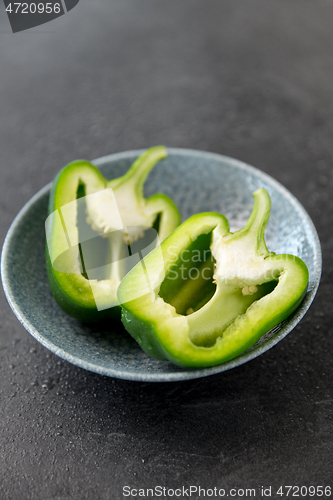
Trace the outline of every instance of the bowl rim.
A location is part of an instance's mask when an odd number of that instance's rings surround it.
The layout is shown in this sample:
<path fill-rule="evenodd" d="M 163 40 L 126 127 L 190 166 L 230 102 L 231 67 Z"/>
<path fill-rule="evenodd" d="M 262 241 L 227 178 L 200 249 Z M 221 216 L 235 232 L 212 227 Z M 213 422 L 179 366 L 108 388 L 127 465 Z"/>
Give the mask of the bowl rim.
<path fill-rule="evenodd" d="M 51 190 L 52 181 L 37 192 L 21 209 L 11 224 L 4 241 L 1 256 L 1 278 L 5 295 L 12 310 L 22 325 L 35 339 L 52 352 L 67 361 L 79 367 L 98 374 L 130 381 L 149 382 L 174 382 L 195 379 L 224 372 L 241 365 L 259 356 L 270 349 L 286 336 L 301 320 L 309 308 L 316 294 L 320 281 L 322 269 L 322 255 L 320 241 L 315 227 L 307 211 L 291 192 L 280 183 L 268 174 L 240 160 L 225 155 L 199 150 L 167 147 L 168 156 L 177 155 L 205 158 L 225 162 L 232 166 L 247 172 L 264 181 L 275 189 L 287 199 L 298 213 L 303 221 L 308 224 L 314 243 L 314 274 L 311 288 L 306 294 L 301 304 L 277 333 L 271 338 L 263 343 L 254 350 L 246 351 L 238 357 L 223 364 L 207 368 L 193 369 L 183 369 L 173 372 L 141 372 L 104 367 L 69 353 L 44 337 L 24 315 L 12 292 L 8 271 L 8 260 L 13 239 L 16 231 L 22 219 L 36 202 Z M 135 158 L 146 149 L 137 149 L 103 156 L 91 161 L 95 166 L 102 167 L 106 162 Z"/>

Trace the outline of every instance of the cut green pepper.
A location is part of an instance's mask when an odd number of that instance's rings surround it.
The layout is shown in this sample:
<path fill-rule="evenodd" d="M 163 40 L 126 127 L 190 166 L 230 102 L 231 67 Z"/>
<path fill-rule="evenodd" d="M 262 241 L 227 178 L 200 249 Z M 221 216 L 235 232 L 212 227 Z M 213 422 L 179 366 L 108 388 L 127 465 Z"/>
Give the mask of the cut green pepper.
<path fill-rule="evenodd" d="M 76 161 L 63 168 L 54 180 L 51 191 L 49 205 L 49 215 L 46 226 L 47 244 L 46 259 L 48 276 L 53 294 L 59 304 L 69 315 L 85 321 L 93 321 L 110 316 L 120 315 L 120 309 L 116 294 L 118 286 L 125 273 L 129 259 L 137 263 L 140 259 L 139 254 L 131 255 L 131 247 L 143 236 L 148 228 L 156 227 L 159 241 L 163 241 L 175 228 L 180 222 L 179 212 L 174 204 L 166 195 L 156 194 L 147 199 L 143 196 L 143 186 L 146 178 L 153 167 L 167 156 L 166 148 L 159 146 L 148 150 L 139 157 L 124 176 L 110 181 L 104 178 L 96 167 L 85 161 Z"/>
<path fill-rule="evenodd" d="M 261 336 L 284 320 L 298 307 L 306 292 L 308 280 L 308 269 L 300 258 L 290 255 L 277 255 L 267 250 L 264 237 L 265 228 L 270 214 L 270 199 L 266 190 L 262 188 L 254 193 L 255 201 L 253 211 L 245 227 L 234 233 L 230 233 L 227 220 L 221 214 L 209 213 L 194 215 L 175 230 L 162 244 L 160 248 L 153 251 L 124 278 L 118 290 L 118 298 L 123 307 L 122 321 L 126 329 L 137 341 L 145 352 L 158 359 L 170 361 L 180 366 L 193 367 L 207 367 L 223 363 L 237 356 L 253 345 Z M 140 297 L 135 297 L 135 290 L 143 290 Z"/>

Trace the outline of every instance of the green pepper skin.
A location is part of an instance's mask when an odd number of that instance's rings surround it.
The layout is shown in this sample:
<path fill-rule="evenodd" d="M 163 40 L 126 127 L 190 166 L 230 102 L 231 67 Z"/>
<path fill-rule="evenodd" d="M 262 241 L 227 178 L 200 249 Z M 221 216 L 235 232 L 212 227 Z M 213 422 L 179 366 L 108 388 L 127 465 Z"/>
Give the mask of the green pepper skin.
<path fill-rule="evenodd" d="M 143 213 L 147 220 L 147 227 L 151 227 L 154 217 L 160 215 L 160 221 L 158 233 L 160 241 L 170 234 L 180 222 L 180 216 L 178 210 L 170 198 L 162 194 L 156 194 L 146 200 L 143 194 L 143 186 L 146 178 L 152 168 L 167 156 L 166 148 L 159 146 L 145 151 L 134 163 L 127 173 L 121 177 L 110 181 L 104 178 L 98 169 L 89 162 L 81 160 L 72 162 L 60 171 L 53 182 L 50 194 L 48 211 L 49 215 L 46 231 L 48 244 L 46 248 L 46 263 L 48 278 L 52 292 L 58 304 L 67 314 L 84 322 L 92 322 L 109 318 L 120 318 L 120 308 L 116 293 L 118 285 L 122 277 L 120 269 L 114 269 L 116 277 L 108 280 L 90 280 L 85 276 L 79 249 L 79 237 L 77 223 L 77 200 L 79 186 L 84 186 L 85 195 L 100 193 L 108 188 L 112 188 L 116 201 L 126 207 L 130 207 L 126 214 L 128 226 L 136 226 L 138 214 L 141 214 L 141 222 Z M 64 269 L 59 270 L 54 262 L 65 255 L 63 264 Z M 115 244 L 111 232 L 110 247 Z M 102 306 L 97 309 L 96 296 Z"/>
<path fill-rule="evenodd" d="M 253 212 L 245 228 L 230 234 L 227 220 L 222 215 L 211 213 L 200 214 L 191 217 L 175 230 L 161 245 L 163 262 L 158 249 L 154 250 L 140 263 L 129 272 L 118 289 L 118 298 L 122 306 L 122 321 L 126 329 L 136 340 L 145 352 L 157 359 L 170 361 L 178 366 L 195 368 L 214 366 L 233 359 L 250 347 L 264 334 L 284 320 L 299 306 L 306 292 L 308 281 L 308 270 L 303 260 L 291 255 L 277 255 L 267 250 L 264 238 L 265 227 L 270 213 L 270 201 L 267 191 L 262 188 L 254 193 L 255 201 Z M 203 283 L 200 277 L 196 280 L 174 278 L 175 270 L 180 270 L 181 257 L 193 244 L 198 245 L 199 239 L 211 234 L 210 248 L 215 259 L 213 277 L 217 289 L 201 304 L 196 297 L 198 289 Z M 135 289 L 142 290 L 142 296 L 132 299 Z M 194 308 L 189 309 L 192 298 Z"/>

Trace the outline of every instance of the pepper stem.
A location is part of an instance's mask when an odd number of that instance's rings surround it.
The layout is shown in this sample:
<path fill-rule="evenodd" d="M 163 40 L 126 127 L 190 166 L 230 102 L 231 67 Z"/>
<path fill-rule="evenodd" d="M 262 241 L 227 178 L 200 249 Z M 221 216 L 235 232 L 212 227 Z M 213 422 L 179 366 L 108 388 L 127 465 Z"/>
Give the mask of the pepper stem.
<path fill-rule="evenodd" d="M 166 158 L 167 156 L 167 149 L 163 146 L 157 146 L 149 149 L 140 156 L 133 164 L 126 174 L 117 180 L 117 182 L 111 181 L 109 184 L 110 187 L 115 188 L 126 183 L 127 184 L 131 184 L 138 198 L 143 198 L 143 186 L 146 179 L 148 175 L 157 162 Z"/>
<path fill-rule="evenodd" d="M 248 248 L 255 249 L 257 255 L 264 256 L 272 253 L 268 251 L 265 241 L 265 231 L 267 223 L 269 219 L 271 205 L 271 201 L 268 193 L 265 188 L 261 188 L 253 193 L 254 200 L 254 206 L 251 215 L 248 220 L 246 226 L 242 229 L 226 237 L 229 241 L 241 238 L 248 240 Z"/>

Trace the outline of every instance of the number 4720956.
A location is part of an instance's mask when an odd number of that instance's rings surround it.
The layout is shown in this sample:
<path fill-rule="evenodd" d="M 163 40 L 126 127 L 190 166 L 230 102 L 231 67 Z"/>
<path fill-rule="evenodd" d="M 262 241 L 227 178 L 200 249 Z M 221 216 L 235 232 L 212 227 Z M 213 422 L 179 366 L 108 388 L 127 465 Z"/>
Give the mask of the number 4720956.
<path fill-rule="evenodd" d="M 41 2 L 37 3 L 20 3 L 14 2 L 16 3 L 10 3 L 6 8 L 7 12 L 16 14 L 20 13 L 24 14 L 25 13 L 32 13 L 30 14 L 38 13 L 42 14 L 43 13 L 51 14 L 52 12 L 57 14 L 61 12 L 61 6 L 59 2 L 54 4 L 49 2 L 45 3 L 45 4 Z"/>
<path fill-rule="evenodd" d="M 278 495 L 286 497 L 315 497 L 313 496 L 319 497 L 323 497 L 327 498 L 331 496 L 332 492 L 331 487 L 329 486 L 280 486 L 276 493 Z"/>

